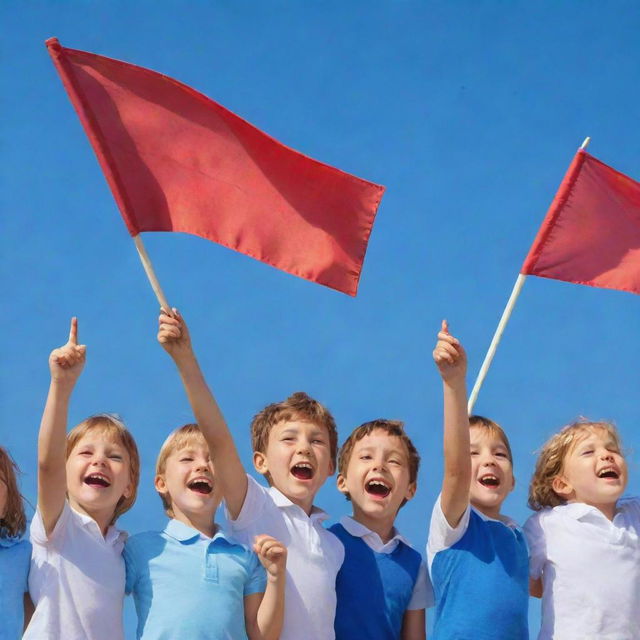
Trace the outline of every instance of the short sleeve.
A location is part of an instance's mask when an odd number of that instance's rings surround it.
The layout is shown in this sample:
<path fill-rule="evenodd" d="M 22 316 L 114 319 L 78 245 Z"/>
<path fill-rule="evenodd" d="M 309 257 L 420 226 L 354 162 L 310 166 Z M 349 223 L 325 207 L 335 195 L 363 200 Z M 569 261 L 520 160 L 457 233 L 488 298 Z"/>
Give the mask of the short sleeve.
<path fill-rule="evenodd" d="M 459 522 L 456 527 L 451 527 L 443 513 L 441 505 L 441 495 L 439 495 L 433 509 L 430 525 L 427 547 L 427 555 L 429 567 L 432 565 L 433 559 L 438 552 L 451 547 L 459 541 L 467 530 L 470 518 L 470 505 L 468 505 Z"/>
<path fill-rule="evenodd" d="M 532 579 L 536 579 L 540 578 L 547 558 L 545 533 L 542 524 L 542 520 L 544 516 L 544 512 L 539 512 L 530 517 L 526 522 L 523 528 L 529 550 L 529 574 Z"/>
<path fill-rule="evenodd" d="M 68 522 L 72 515 L 71 510 L 66 500 L 53 530 L 49 536 L 47 536 L 41 514 L 38 508 L 30 525 L 30 540 L 33 545 L 46 546 L 54 543 L 64 535 Z"/>
<path fill-rule="evenodd" d="M 411 599 L 407 608 L 409 610 L 419 610 L 428 608 L 433 606 L 434 602 L 434 597 L 433 590 L 427 569 L 426 563 L 422 560 L 414 587 Z"/>
<path fill-rule="evenodd" d="M 267 489 L 261 486 L 254 478 L 247 474 L 248 483 L 245 499 L 240 512 L 235 520 L 231 520 L 225 504 L 225 515 L 232 531 L 240 530 L 249 526 L 259 518 L 269 497 Z"/>
<path fill-rule="evenodd" d="M 128 596 L 134 591 L 137 578 L 135 544 L 129 538 L 124 546 L 123 555 L 125 566 L 125 592 Z"/>
<path fill-rule="evenodd" d="M 248 577 L 244 587 L 244 591 L 243 595 L 246 596 L 256 593 L 264 593 L 267 581 L 266 572 L 255 553 L 251 552 L 249 569 L 248 573 Z"/>

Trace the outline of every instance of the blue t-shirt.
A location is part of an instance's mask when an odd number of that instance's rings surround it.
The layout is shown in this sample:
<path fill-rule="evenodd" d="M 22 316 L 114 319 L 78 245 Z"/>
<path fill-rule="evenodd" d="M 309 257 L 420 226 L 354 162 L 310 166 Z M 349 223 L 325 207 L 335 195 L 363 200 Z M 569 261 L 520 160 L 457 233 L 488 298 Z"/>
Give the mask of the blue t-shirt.
<path fill-rule="evenodd" d="M 499 521 L 485 518 L 471 508 L 461 522 L 462 526 L 468 516 L 467 528 L 462 535 L 452 546 L 439 550 L 433 557 L 430 568 L 436 603 L 433 640 L 528 640 L 528 552 L 524 535 L 520 528 L 507 525 Z M 444 518 L 438 501 L 434 510 L 430 535 L 434 535 L 434 518 Z"/>
<path fill-rule="evenodd" d="M 171 520 L 163 532 L 146 532 L 132 536 L 127 540 L 124 551 L 126 570 L 126 592 L 133 594 L 138 617 L 137 637 L 146 640 L 214 640 L 231 638 L 239 640 L 247 639 L 244 616 L 244 597 L 254 593 L 263 593 L 266 585 L 266 573 L 254 553 L 218 531 L 212 539 L 205 538 L 197 531 L 176 520 Z"/>
<path fill-rule="evenodd" d="M 28 578 L 31 554 L 31 544 L 26 540 L 14 537 L 0 537 L 0 621 L 0 640 L 17 640 L 22 637 L 23 627 L 24 593 L 28 591 Z"/>
<path fill-rule="evenodd" d="M 420 554 L 401 541 L 391 553 L 378 553 L 372 550 L 361 537 L 353 536 L 339 523 L 329 528 L 341 541 L 345 548 L 345 558 L 336 580 L 337 606 L 335 624 L 336 640 L 351 640 L 364 637 L 368 640 L 397 640 L 400 636 L 404 615 L 409 605 L 422 561 Z"/>

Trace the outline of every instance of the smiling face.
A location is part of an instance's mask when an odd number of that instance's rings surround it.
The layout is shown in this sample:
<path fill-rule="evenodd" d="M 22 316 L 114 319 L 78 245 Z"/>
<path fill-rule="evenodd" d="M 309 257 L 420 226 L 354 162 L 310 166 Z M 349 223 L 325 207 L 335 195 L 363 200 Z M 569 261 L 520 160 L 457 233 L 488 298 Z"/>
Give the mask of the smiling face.
<path fill-rule="evenodd" d="M 624 491 L 627 483 L 627 468 L 625 460 L 614 437 L 605 429 L 595 427 L 585 428 L 564 456 L 561 473 L 554 478 L 552 485 L 554 491 L 566 501 L 584 503 L 597 507 L 608 517 L 612 518 L 615 511 L 616 503 Z"/>
<path fill-rule="evenodd" d="M 278 422 L 270 429 L 266 450 L 254 452 L 254 466 L 259 473 L 267 476 L 271 484 L 290 500 L 302 508 L 309 515 L 316 493 L 334 471 L 334 467 L 331 457 L 329 433 L 326 427 L 305 421 L 293 419 Z"/>
<path fill-rule="evenodd" d="M 201 436 L 191 438 L 184 446 L 172 450 L 164 463 L 164 470 L 156 475 L 154 486 L 170 509 L 169 515 L 186 524 L 201 531 L 207 535 L 211 535 L 216 510 L 222 498 L 220 486 L 215 483 L 213 465 L 211 461 L 208 446 Z"/>
<path fill-rule="evenodd" d="M 130 456 L 122 443 L 98 430 L 88 432 L 78 440 L 69 453 L 66 464 L 67 490 L 70 505 L 78 510 L 94 518 L 102 527 L 110 522 L 121 499 L 131 497 L 133 490 L 130 474 Z"/>
<path fill-rule="evenodd" d="M 513 490 L 515 483 L 509 452 L 504 440 L 494 431 L 485 427 L 478 426 L 470 428 L 471 458 L 471 466 L 470 503 L 479 511 L 491 518 L 498 519 L 501 506 L 508 494 Z"/>
<path fill-rule="evenodd" d="M 390 434 L 383 429 L 375 429 L 354 443 L 346 470 L 337 477 L 338 490 L 349 496 L 352 502 L 354 519 L 374 530 L 374 521 L 384 522 L 391 527 L 401 505 L 415 495 L 416 483 L 411 481 L 409 453 L 406 445 L 399 436 Z"/>

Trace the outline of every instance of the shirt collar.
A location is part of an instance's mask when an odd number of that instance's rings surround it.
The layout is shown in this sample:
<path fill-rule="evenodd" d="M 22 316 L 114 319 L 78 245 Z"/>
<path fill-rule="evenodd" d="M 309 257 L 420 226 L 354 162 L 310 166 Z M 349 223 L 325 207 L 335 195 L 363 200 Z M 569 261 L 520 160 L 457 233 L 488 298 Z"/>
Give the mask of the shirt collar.
<path fill-rule="evenodd" d="M 276 488 L 271 486 L 268 491 L 276 506 L 280 508 L 288 508 L 292 507 L 301 511 L 304 513 L 304 510 L 289 499 Z M 322 522 L 328 518 L 328 515 L 325 511 L 313 505 L 309 518 L 314 524 Z"/>
<path fill-rule="evenodd" d="M 482 520 L 487 521 L 492 521 L 501 523 L 508 527 L 512 529 L 521 529 L 517 522 L 507 516 L 502 516 L 498 519 L 491 518 L 472 506 L 471 508 Z"/>
<path fill-rule="evenodd" d="M 103 536 L 99 526 L 93 518 L 87 514 L 77 511 L 70 504 L 69 507 L 74 514 L 78 517 L 83 527 L 95 530 L 93 531 L 101 536 L 107 544 L 112 545 L 116 544 L 120 540 L 124 541 L 129 536 L 126 532 L 118 529 L 114 525 L 110 525 L 105 535 Z"/>
<path fill-rule="evenodd" d="M 19 543 L 23 540 L 22 536 L 4 536 L 0 535 L 0 546 L 4 548 L 9 548 Z M 7 529 L 0 530 L 0 534 L 4 531 Z"/>
<path fill-rule="evenodd" d="M 227 537 L 220 527 L 217 527 L 214 536 L 210 539 L 199 531 L 175 519 L 171 519 L 167 524 L 164 530 L 166 534 L 180 542 L 189 542 L 196 538 L 201 538 L 207 540 L 213 540 L 218 538 L 222 538 L 228 541 Z"/>
<path fill-rule="evenodd" d="M 378 534 L 349 516 L 343 516 L 340 520 L 340 524 L 344 527 L 347 532 L 353 536 L 362 538 L 368 535 L 374 536 L 379 540 L 380 546 L 386 546 L 395 541 L 402 542 L 407 546 L 411 546 L 409 542 L 401 535 L 395 527 L 392 529 L 392 537 L 388 542 L 384 543 Z"/>
<path fill-rule="evenodd" d="M 608 518 L 596 507 L 588 504 L 575 502 L 577 503 L 568 503 L 554 507 L 562 511 L 568 516 L 576 520 L 590 520 L 594 522 L 609 522 Z M 620 513 L 620 509 L 617 509 L 614 517 Z"/>

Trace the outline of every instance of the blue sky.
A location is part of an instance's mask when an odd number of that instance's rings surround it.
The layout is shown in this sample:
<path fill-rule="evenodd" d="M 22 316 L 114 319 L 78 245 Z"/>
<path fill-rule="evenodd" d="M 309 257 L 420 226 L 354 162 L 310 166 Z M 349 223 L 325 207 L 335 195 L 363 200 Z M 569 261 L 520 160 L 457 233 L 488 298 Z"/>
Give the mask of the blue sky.
<path fill-rule="evenodd" d="M 201 364 L 235 435 L 244 461 L 250 463 L 248 424 L 256 410 L 297 390 L 307 390 L 333 410 L 343 439 L 357 424 L 378 417 L 401 418 L 423 457 L 417 496 L 399 514 L 401 531 L 423 551 L 430 512 L 441 482 L 441 388 L 430 353 L 443 316 L 469 351 L 471 386 L 524 257 L 577 146 L 590 134 L 592 155 L 640 180 L 639 5 L 635 2 L 349 2 L 8 2 L 1 6 L 3 66 L 1 275 L 3 360 L 0 376 L 0 442 L 9 448 L 24 471 L 21 487 L 34 505 L 37 430 L 48 384 L 47 353 L 66 339 L 70 316 L 79 316 L 80 339 L 88 345 L 88 362 L 72 402 L 70 423 L 104 410 L 121 414 L 138 440 L 143 462 L 138 503 L 119 523 L 131 532 L 163 527 L 164 515 L 152 485 L 155 456 L 168 431 L 192 418 L 176 372 L 155 339 L 157 304 L 97 162 L 46 52 L 43 40 L 56 35 L 64 46 L 91 51 L 154 69 L 189 84 L 298 151 L 387 187 L 370 241 L 357 299 L 293 277 L 195 236 L 147 233 L 144 239 L 167 297 L 187 318 Z M 529 277 L 475 409 L 503 424 L 513 444 L 517 485 L 504 511 L 521 522 L 527 518 L 526 493 L 537 449 L 558 427 L 580 415 L 615 420 L 628 450 L 631 472 L 628 494 L 640 494 L 638 379 L 638 298 L 633 295 Z M 330 478 L 317 502 L 336 518 L 349 510 Z M 540 615 L 533 604 L 530 626 L 535 629 Z M 131 638 L 133 617 L 129 607 L 126 627 Z"/>

